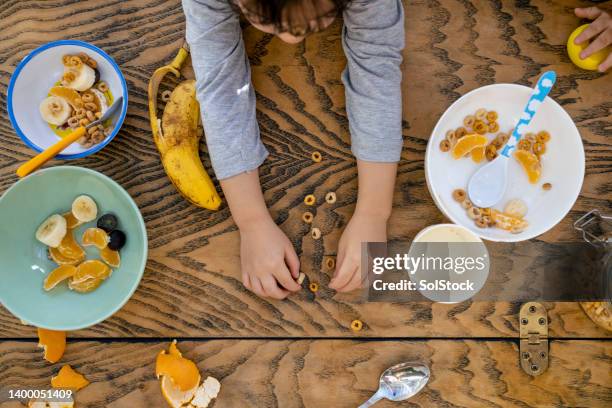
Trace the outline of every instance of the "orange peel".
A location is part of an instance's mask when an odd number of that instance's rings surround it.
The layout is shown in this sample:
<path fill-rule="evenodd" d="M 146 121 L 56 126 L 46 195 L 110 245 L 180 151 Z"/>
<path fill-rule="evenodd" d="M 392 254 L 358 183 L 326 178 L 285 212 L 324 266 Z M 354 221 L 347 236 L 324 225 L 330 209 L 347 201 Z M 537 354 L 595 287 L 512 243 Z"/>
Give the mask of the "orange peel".
<path fill-rule="evenodd" d="M 69 365 L 64 365 L 60 370 L 57 375 L 51 378 L 51 387 L 58 389 L 71 389 L 77 391 L 85 387 L 91 383 L 81 374 L 76 371 Z"/>
<path fill-rule="evenodd" d="M 37 328 L 39 340 L 38 346 L 44 349 L 44 359 L 51 363 L 55 363 L 60 360 L 64 353 L 66 345 L 66 333 L 62 331 L 57 331 L 41 328 Z"/>
<path fill-rule="evenodd" d="M 156 364 L 156 375 L 158 378 L 165 376 L 169 377 L 173 385 L 177 387 L 181 391 L 188 391 L 197 387 L 200 381 L 200 374 L 198 369 L 194 362 L 183 357 L 175 344 L 170 346 L 170 352 L 163 350 L 157 355 Z"/>
<path fill-rule="evenodd" d="M 77 269 L 74 265 L 61 265 L 49 273 L 45 279 L 43 285 L 44 290 L 48 291 L 54 288 L 56 285 L 65 280 L 72 277 L 76 273 Z"/>

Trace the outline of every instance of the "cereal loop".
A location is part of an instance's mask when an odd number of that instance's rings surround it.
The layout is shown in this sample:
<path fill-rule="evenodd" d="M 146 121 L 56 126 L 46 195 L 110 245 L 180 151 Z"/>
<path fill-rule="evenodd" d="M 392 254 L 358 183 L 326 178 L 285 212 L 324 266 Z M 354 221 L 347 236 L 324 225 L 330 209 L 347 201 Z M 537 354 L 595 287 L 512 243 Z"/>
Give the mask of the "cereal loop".
<path fill-rule="evenodd" d="M 451 145 L 449 141 L 445 139 L 440 142 L 440 149 L 442 152 L 446 152 L 450 151 L 451 147 Z"/>
<path fill-rule="evenodd" d="M 467 212 L 468 217 L 474 220 L 480 217 L 481 215 L 480 209 L 476 207 L 472 207 L 468 209 Z"/>
<path fill-rule="evenodd" d="M 321 237 L 321 233 L 320 229 L 315 227 L 316 228 L 312 228 L 311 233 L 312 238 L 316 240 L 320 239 Z"/>
<path fill-rule="evenodd" d="M 84 93 L 81 97 L 83 101 L 83 102 L 87 103 L 94 102 L 94 95 L 91 93 Z"/>
<path fill-rule="evenodd" d="M 537 133 L 536 137 L 536 141 L 538 142 L 545 143 L 549 141 L 551 137 L 548 131 L 541 131 Z"/>
<path fill-rule="evenodd" d="M 552 189 L 552 184 L 550 183 L 544 183 L 542 186 L 543 190 L 547 191 Z"/>
<path fill-rule="evenodd" d="M 498 115 L 496 111 L 490 111 L 486 113 L 486 118 L 488 122 L 496 122 L 498 118 Z"/>
<path fill-rule="evenodd" d="M 319 287 L 318 283 L 314 282 L 311 282 L 309 286 L 310 291 L 313 292 L 313 293 L 318 291 Z"/>
<path fill-rule="evenodd" d="M 455 135 L 456 133 L 457 138 L 460 138 L 464 136 L 468 133 L 466 129 L 463 127 L 461 127 L 455 130 Z"/>
<path fill-rule="evenodd" d="M 163 102 L 168 102 L 170 100 L 171 96 L 171 91 L 169 90 L 164 90 L 161 95 L 161 98 Z"/>
<path fill-rule="evenodd" d="M 452 194 L 453 199 L 456 201 L 461 203 L 462 202 L 466 199 L 466 194 L 465 190 L 461 189 L 455 189 Z"/>
<path fill-rule="evenodd" d="M 353 320 L 351 323 L 351 329 L 354 331 L 359 331 L 362 329 L 363 325 L 363 323 L 359 320 Z"/>
<path fill-rule="evenodd" d="M 109 89 L 107 83 L 103 81 L 102 81 L 98 83 L 97 88 L 100 92 L 104 93 L 108 91 Z"/>
<path fill-rule="evenodd" d="M 499 131 L 499 124 L 496 122 L 491 122 L 490 124 L 489 122 L 488 129 L 489 133 L 495 133 Z"/>
<path fill-rule="evenodd" d="M 467 198 L 462 202 L 461 203 L 461 207 L 466 210 L 468 210 L 473 207 L 473 206 L 472 202 L 468 199 Z"/>
<path fill-rule="evenodd" d="M 540 142 L 536 142 L 533 146 L 533 153 L 537 155 L 541 155 L 545 153 L 546 151 L 546 147 L 544 143 Z"/>
<path fill-rule="evenodd" d="M 328 204 L 332 204 L 336 202 L 337 198 L 335 192 L 328 192 L 325 197 L 325 200 Z"/>
<path fill-rule="evenodd" d="M 312 213 L 307 211 L 303 213 L 302 218 L 303 221 L 308 224 L 312 223 L 314 217 Z"/>
<path fill-rule="evenodd" d="M 318 163 L 322 161 L 322 156 L 320 152 L 316 151 L 311 153 L 311 159 L 314 161 L 312 162 Z"/>
<path fill-rule="evenodd" d="M 520 150 L 530 151 L 532 146 L 530 141 L 526 139 L 522 139 L 518 141 L 517 148 Z"/>
<path fill-rule="evenodd" d="M 487 111 L 483 108 L 481 108 L 476 111 L 475 115 L 474 115 L 477 120 L 481 120 L 481 121 L 486 119 L 486 117 Z"/>
<path fill-rule="evenodd" d="M 310 194 L 306 196 L 305 195 L 304 202 L 305 204 L 311 206 L 315 204 L 316 203 L 316 199 L 314 195 Z"/>
<path fill-rule="evenodd" d="M 473 115 L 469 115 L 465 117 L 463 121 L 464 126 L 468 128 L 472 128 L 476 119 Z"/>

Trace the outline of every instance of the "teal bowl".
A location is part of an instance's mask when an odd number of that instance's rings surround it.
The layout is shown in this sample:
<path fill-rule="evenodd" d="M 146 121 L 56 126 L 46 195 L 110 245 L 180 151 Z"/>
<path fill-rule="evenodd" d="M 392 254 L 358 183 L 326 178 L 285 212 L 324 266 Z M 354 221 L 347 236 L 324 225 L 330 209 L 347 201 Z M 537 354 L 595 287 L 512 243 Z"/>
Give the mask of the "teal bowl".
<path fill-rule="evenodd" d="M 70 166 L 61 166 L 40 170 L 17 182 L 0 197 L 0 302 L 14 315 L 29 324 L 43 328 L 68 331 L 81 329 L 99 323 L 117 312 L 128 300 L 137 288 L 145 268 L 148 250 L 146 228 L 138 207 L 126 191 L 111 179 L 93 170 Z M 57 265 L 47 257 L 47 247 L 34 238 L 37 228 L 49 215 L 56 213 L 61 214 L 70 210 L 72 201 L 81 194 L 90 195 L 98 204 L 98 216 L 112 211 L 119 220 L 119 228 L 125 232 L 128 240 L 120 252 L 122 264 L 93 292 L 81 294 L 70 290 L 64 281 L 48 292 L 43 289 L 43 280 Z M 84 229 L 95 226 L 93 221 L 75 229 L 75 239 L 81 244 Z M 88 259 L 99 259 L 98 250 L 94 247 L 85 247 Z"/>

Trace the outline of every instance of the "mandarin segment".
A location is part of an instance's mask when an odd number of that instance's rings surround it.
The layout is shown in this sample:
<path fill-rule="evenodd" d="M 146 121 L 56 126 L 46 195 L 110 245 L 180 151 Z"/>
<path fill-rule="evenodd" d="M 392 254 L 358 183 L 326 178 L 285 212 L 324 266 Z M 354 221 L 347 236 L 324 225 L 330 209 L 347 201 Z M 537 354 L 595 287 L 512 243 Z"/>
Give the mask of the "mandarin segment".
<path fill-rule="evenodd" d="M 78 227 L 78 226 L 82 225 L 82 222 L 75 218 L 72 212 L 67 212 L 62 215 L 66 220 L 67 225 L 67 229 L 71 230 Z"/>
<path fill-rule="evenodd" d="M 59 249 L 56 248 L 48 247 L 49 256 L 56 264 L 61 265 L 75 265 L 79 263 L 84 260 L 84 256 L 80 258 L 75 259 L 66 257 L 59 252 Z"/>
<path fill-rule="evenodd" d="M 491 218 L 495 225 L 499 228 L 509 231 L 521 229 L 521 230 L 527 227 L 528 225 L 527 221 L 526 221 L 521 218 L 509 215 L 493 209 L 491 213 Z"/>
<path fill-rule="evenodd" d="M 48 276 L 44 279 L 43 287 L 46 292 L 52 289 L 58 284 L 63 281 L 71 277 L 76 273 L 77 269 L 74 265 L 62 265 L 50 272 Z"/>
<path fill-rule="evenodd" d="M 47 329 L 39 328 L 37 329 L 39 340 L 38 346 L 44 349 L 44 359 L 51 363 L 54 363 L 60 360 L 64 353 L 66 345 L 66 333 L 62 331 L 56 331 Z"/>
<path fill-rule="evenodd" d="M 99 279 L 104 280 L 109 277 L 112 271 L 110 267 L 103 262 L 99 260 L 87 260 L 79 265 L 75 274 L 72 281 L 72 285 L 84 282 L 88 280 L 95 279 Z"/>
<path fill-rule="evenodd" d="M 60 370 L 57 375 L 51 378 L 51 387 L 58 389 L 71 389 L 77 391 L 85 387 L 91 383 L 81 374 L 76 371 L 69 365 L 64 365 Z"/>
<path fill-rule="evenodd" d="M 486 146 L 488 140 L 486 136 L 478 134 L 468 134 L 457 141 L 457 142 L 453 147 L 451 152 L 454 158 L 458 159 L 464 156 L 469 153 L 474 149 Z"/>
<path fill-rule="evenodd" d="M 75 240 L 72 231 L 68 231 L 58 248 L 59 253 L 66 258 L 73 259 L 81 259 L 85 257 L 85 252 Z"/>
<path fill-rule="evenodd" d="M 120 255 L 118 251 L 114 251 L 107 247 L 106 247 L 101 250 L 100 251 L 100 255 L 102 260 L 111 267 L 117 268 L 120 267 L 121 261 Z"/>
<path fill-rule="evenodd" d="M 476 163 L 479 163 L 484 159 L 485 155 L 485 146 L 481 146 L 476 148 L 471 151 L 471 156 L 472 160 Z"/>
<path fill-rule="evenodd" d="M 109 240 L 108 234 L 100 228 L 88 228 L 83 235 L 82 241 L 84 246 L 91 246 L 91 245 L 95 246 L 99 249 L 103 249 L 107 247 Z"/>
<path fill-rule="evenodd" d="M 530 183 L 534 184 L 537 183 L 540 178 L 541 174 L 541 165 L 539 160 L 537 156 L 530 151 L 522 150 L 516 150 L 514 153 L 514 157 L 520 164 L 527 175 Z"/>
<path fill-rule="evenodd" d="M 96 278 L 90 278 L 78 282 L 70 281 L 69 284 L 69 288 L 74 291 L 80 293 L 88 293 L 96 289 L 100 286 L 104 279 Z"/>

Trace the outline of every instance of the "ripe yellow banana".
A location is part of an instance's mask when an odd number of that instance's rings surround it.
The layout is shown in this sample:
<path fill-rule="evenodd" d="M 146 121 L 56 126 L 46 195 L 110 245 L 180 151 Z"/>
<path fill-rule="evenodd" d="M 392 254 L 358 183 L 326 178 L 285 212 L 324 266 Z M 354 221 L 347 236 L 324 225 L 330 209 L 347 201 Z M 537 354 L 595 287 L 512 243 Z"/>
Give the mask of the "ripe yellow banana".
<path fill-rule="evenodd" d="M 180 74 L 180 69 L 187 56 L 187 48 L 183 45 L 174 61 L 169 65 L 158 69 L 150 79 L 148 92 L 150 120 L 155 142 L 161 157 L 162 163 L 168 176 L 182 196 L 194 205 L 216 211 L 222 203 L 214 185 L 205 170 L 199 157 L 199 147 L 200 137 L 197 130 L 200 114 L 195 92 L 195 80 L 187 80 L 180 83 L 173 91 L 164 109 L 161 121 L 157 118 L 157 91 L 162 78 L 166 73 L 171 72 L 178 78 Z"/>

